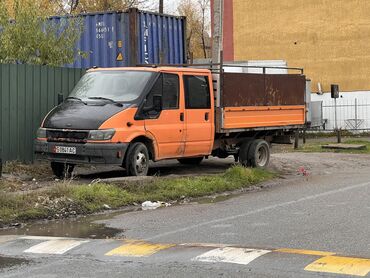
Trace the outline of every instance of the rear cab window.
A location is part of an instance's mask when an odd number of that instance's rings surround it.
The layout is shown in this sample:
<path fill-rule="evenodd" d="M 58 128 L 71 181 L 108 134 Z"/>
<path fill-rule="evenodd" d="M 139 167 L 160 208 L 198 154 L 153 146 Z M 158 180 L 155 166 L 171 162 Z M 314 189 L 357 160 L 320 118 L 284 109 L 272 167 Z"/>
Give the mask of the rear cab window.
<path fill-rule="evenodd" d="M 183 78 L 184 82 L 185 94 L 185 109 L 207 109 L 211 108 L 211 103 L 209 85 L 207 76 L 193 75 L 184 75 Z"/>

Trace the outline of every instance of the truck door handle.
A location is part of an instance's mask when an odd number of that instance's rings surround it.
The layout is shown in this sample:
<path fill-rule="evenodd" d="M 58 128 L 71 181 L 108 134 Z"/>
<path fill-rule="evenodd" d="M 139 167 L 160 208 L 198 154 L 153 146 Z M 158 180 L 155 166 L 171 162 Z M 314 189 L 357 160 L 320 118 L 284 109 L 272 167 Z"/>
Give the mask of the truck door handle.
<path fill-rule="evenodd" d="M 182 111 L 180 114 L 180 121 L 184 121 L 184 114 Z"/>
<path fill-rule="evenodd" d="M 205 115 L 205 121 L 208 121 L 209 119 L 209 112 L 206 112 Z"/>

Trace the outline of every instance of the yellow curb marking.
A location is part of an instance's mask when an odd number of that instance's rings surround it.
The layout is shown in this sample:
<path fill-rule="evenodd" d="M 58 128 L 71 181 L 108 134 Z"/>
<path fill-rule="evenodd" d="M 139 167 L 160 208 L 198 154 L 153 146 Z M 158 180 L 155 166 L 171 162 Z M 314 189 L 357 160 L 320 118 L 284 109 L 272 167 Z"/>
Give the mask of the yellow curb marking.
<path fill-rule="evenodd" d="M 273 251 L 276 252 L 284 253 L 297 254 L 308 255 L 319 256 L 328 256 L 335 255 L 335 253 L 331 252 L 327 252 L 311 250 L 298 249 L 282 248 L 281 249 L 277 249 Z"/>
<path fill-rule="evenodd" d="M 309 265 L 304 269 L 308 271 L 323 272 L 341 274 L 361 276 L 366 276 L 370 271 L 370 259 L 355 258 L 347 257 L 332 256 L 328 256 L 319 259 Z"/>
<path fill-rule="evenodd" d="M 127 256 L 136 257 L 149 256 L 161 250 L 167 249 L 171 247 L 175 246 L 175 244 L 154 244 L 142 241 L 134 240 L 125 240 L 126 244 L 112 250 L 105 254 L 105 255 L 110 256 Z"/>

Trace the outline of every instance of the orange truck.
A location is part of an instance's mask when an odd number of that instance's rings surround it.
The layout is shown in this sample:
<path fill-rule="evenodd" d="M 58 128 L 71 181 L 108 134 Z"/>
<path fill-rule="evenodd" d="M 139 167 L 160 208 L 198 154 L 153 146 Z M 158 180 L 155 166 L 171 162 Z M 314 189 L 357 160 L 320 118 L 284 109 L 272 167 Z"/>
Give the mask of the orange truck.
<path fill-rule="evenodd" d="M 270 159 L 270 147 L 272 143 L 289 143 L 292 133 L 306 126 L 307 102 L 306 79 L 302 71 L 296 74 L 255 74 L 226 72 L 226 65 L 220 65 L 217 70 L 186 66 L 163 66 L 112 68 L 94 68 L 87 71 L 67 98 L 47 114 L 38 131 L 35 143 L 35 152 L 50 161 L 53 172 L 57 177 L 65 177 L 71 174 L 75 165 L 84 164 L 96 164 L 119 165 L 126 169 L 127 175 L 136 176 L 148 175 L 149 161 L 158 161 L 166 159 L 176 159 L 183 164 L 199 164 L 205 158 L 212 156 L 223 158 L 233 155 L 235 160 L 246 166 L 259 167 L 266 167 Z"/>

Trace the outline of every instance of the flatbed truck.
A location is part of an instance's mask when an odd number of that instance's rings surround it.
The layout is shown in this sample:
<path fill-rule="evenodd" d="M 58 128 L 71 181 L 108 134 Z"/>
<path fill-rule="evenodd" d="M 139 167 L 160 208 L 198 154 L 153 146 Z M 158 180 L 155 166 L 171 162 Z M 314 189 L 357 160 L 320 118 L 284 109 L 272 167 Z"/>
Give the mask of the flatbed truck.
<path fill-rule="evenodd" d="M 210 156 L 225 158 L 231 155 L 244 166 L 259 167 L 266 167 L 270 159 L 270 147 L 272 143 L 289 143 L 294 132 L 305 127 L 307 123 L 306 78 L 301 69 L 287 69 L 291 71 L 298 70 L 298 73 L 280 74 L 266 74 L 266 69 L 260 74 L 227 72 L 227 65 L 212 65 L 212 69 L 198 66 L 158 66 L 115 68 L 94 68 L 87 71 L 67 98 L 47 114 L 38 131 L 35 143 L 35 152 L 49 160 L 54 174 L 59 177 L 65 177 L 71 174 L 75 165 L 84 164 L 101 164 L 122 166 L 130 176 L 147 176 L 150 160 L 157 161 L 168 159 L 176 159 L 183 164 L 198 164 Z"/>

